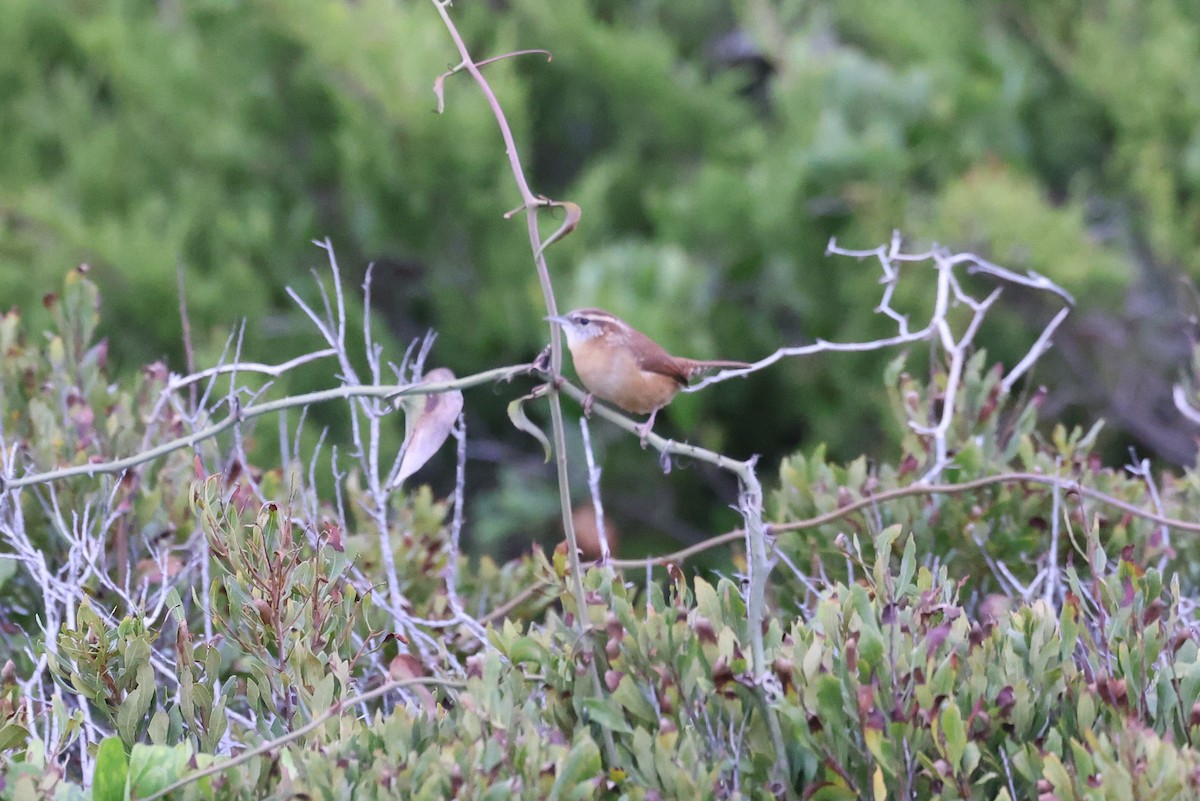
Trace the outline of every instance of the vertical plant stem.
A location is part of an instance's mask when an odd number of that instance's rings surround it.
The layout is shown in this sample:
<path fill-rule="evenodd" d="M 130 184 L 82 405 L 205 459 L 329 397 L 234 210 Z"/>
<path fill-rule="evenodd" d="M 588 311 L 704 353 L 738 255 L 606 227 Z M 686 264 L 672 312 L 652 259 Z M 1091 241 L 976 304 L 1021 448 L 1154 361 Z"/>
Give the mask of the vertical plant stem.
<path fill-rule="evenodd" d="M 778 717 L 764 686 L 769 674 L 765 651 L 763 628 L 767 621 L 765 595 L 767 580 L 771 567 L 767 552 L 767 535 L 763 519 L 763 491 L 754 469 L 757 457 L 738 464 L 734 470 L 739 477 L 742 487 L 740 505 L 745 525 L 749 572 L 749 586 L 747 592 L 747 620 L 752 652 L 754 684 L 763 704 L 764 714 L 774 748 L 776 780 L 782 784 L 789 799 L 794 797 L 785 743 Z"/>
<path fill-rule="evenodd" d="M 521 195 L 526 214 L 528 234 L 547 315 L 557 316 L 557 305 L 544 253 L 538 226 L 537 211 L 544 204 L 531 190 L 526 179 L 512 132 L 502 107 L 492 89 L 469 52 L 447 9 L 448 4 L 442 0 L 432 0 L 461 57 L 460 67 L 469 73 L 484 95 L 493 113 L 502 137 L 514 180 Z M 549 400 L 563 526 L 567 542 L 572 589 L 581 631 L 588 626 L 586 597 L 576 538 L 572 520 L 563 413 L 560 393 L 551 385 Z M 563 360 L 561 338 L 558 323 L 551 326 L 551 375 L 560 376 Z M 617 754 L 611 732 L 602 728 L 603 746 L 610 766 L 617 765 Z M 598 697 L 602 696 L 603 689 L 595 658 L 588 659 L 593 693 Z M 591 651 L 590 638 L 584 636 L 584 647 Z"/>

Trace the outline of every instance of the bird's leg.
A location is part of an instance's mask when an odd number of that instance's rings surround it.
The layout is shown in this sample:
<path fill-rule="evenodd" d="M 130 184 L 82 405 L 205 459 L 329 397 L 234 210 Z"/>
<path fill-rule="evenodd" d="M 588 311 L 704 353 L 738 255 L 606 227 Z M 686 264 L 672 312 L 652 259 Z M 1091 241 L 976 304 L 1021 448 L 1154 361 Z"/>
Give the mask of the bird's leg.
<path fill-rule="evenodd" d="M 644 450 L 647 446 L 647 438 L 654 424 L 658 409 L 656 408 L 651 413 L 646 422 L 639 426 L 637 430 L 639 434 L 641 446 Z"/>
<path fill-rule="evenodd" d="M 585 397 L 583 404 L 583 413 L 586 418 L 590 419 L 592 408 L 594 401 L 594 395 L 589 392 Z"/>

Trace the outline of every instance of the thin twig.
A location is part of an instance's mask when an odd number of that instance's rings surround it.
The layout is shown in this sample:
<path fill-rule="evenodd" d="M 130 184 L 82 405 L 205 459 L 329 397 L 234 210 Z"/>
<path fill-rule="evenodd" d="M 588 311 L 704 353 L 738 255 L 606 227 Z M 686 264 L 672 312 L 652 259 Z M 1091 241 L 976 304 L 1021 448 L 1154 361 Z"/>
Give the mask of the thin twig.
<path fill-rule="evenodd" d="M 599 565 L 603 567 L 607 565 L 611 557 L 609 540 L 605 524 L 605 519 L 600 490 L 600 482 L 601 470 L 596 465 L 591 442 L 589 426 L 585 416 L 581 416 L 579 421 L 588 471 L 588 485 L 595 516 L 595 525 L 600 555 Z"/>
<path fill-rule="evenodd" d="M 234 426 L 238 421 L 323 402 L 356 398 L 377 398 L 391 400 L 401 396 L 433 394 L 458 389 L 463 389 L 513 378 L 530 372 L 532 365 L 523 364 L 491 369 L 451 381 L 424 384 L 339 386 L 334 388 L 297 395 L 238 409 L 220 422 L 125 458 L 81 465 L 40 473 L 33 473 L 14 478 L 0 478 L 0 494 L 23 487 L 52 482 L 74 477 L 119 473 L 132 467 L 155 460 L 177 450 L 193 447 L 201 441 L 215 437 Z"/>
<path fill-rule="evenodd" d="M 195 356 L 191 333 L 190 318 L 188 312 L 185 287 L 185 272 L 183 262 L 179 261 L 177 265 L 177 289 L 179 297 L 179 311 L 181 322 L 186 369 L 190 373 L 195 373 Z M 196 409 L 197 397 L 196 389 L 193 385 L 189 392 L 190 407 Z"/>
<path fill-rule="evenodd" d="M 810 529 L 829 524 L 872 506 L 905 497 L 959 494 L 994 485 L 1032 483 L 1053 487 L 1058 482 L 1065 490 L 1082 495 L 1150 522 L 1191 533 L 1200 533 L 1200 523 L 1161 515 L 1146 510 L 1101 491 L 1040 473 L 1010 472 L 959 483 L 943 484 L 916 484 L 876 493 L 825 513 L 808 518 L 769 525 L 770 534 Z M 620 569 L 641 569 L 648 565 L 657 566 L 684 561 L 705 551 L 741 540 L 745 537 L 744 529 L 735 529 L 671 553 L 642 559 L 612 559 L 610 565 Z M 593 410 L 603 413 L 604 408 L 597 404 Z M 690 454 L 702 460 L 702 455 Z M 651 445 L 655 435 L 651 433 Z"/>
<path fill-rule="evenodd" d="M 451 526 L 451 535 L 446 544 L 447 552 L 447 563 L 444 573 L 448 602 L 456 620 L 464 625 L 478 640 L 485 649 L 494 649 L 482 625 L 464 611 L 458 592 L 457 584 L 461 534 L 465 517 L 464 507 L 465 501 L 467 432 L 465 417 L 461 412 L 452 432 L 457 444 L 456 453 L 456 480 L 453 498 L 454 507 Z"/>
<path fill-rule="evenodd" d="M 1060 324 L 1064 321 L 1071 311 L 1071 307 L 1063 307 L 1047 325 L 1025 356 L 1005 377 L 1001 383 L 1001 388 L 1004 393 L 1009 394 L 1014 384 L 1052 345 L 1051 337 Z"/>
<path fill-rule="evenodd" d="M 1149 459 L 1137 460 L 1136 455 L 1131 448 L 1131 455 L 1135 461 L 1125 467 L 1131 475 L 1141 478 L 1146 486 L 1153 504 L 1159 515 L 1163 515 L 1163 504 L 1156 484 L 1154 480 Z M 1160 524 L 1160 541 L 1157 545 L 1164 551 L 1157 565 L 1160 571 L 1164 570 L 1172 551 L 1170 543 L 1170 528 L 1164 524 Z"/>
<path fill-rule="evenodd" d="M 1057 478 L 1061 473 L 1062 459 L 1056 457 L 1055 476 L 1056 480 L 1052 486 L 1052 500 L 1051 539 L 1047 556 L 1046 579 L 1043 599 L 1048 603 L 1052 605 L 1059 589 L 1058 545 L 1061 526 L 1061 485 Z"/>

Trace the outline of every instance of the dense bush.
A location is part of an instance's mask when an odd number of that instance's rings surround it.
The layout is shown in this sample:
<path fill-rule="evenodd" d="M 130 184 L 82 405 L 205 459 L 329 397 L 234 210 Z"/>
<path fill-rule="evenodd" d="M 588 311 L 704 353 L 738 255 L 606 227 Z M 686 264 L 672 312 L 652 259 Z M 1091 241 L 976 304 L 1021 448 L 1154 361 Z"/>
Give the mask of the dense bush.
<path fill-rule="evenodd" d="M 529 270 L 529 245 L 499 211 L 514 204 L 489 109 L 465 74 L 446 74 L 446 116 L 417 114 L 450 47 L 437 9 L 417 4 L 40 4 L 21 0 L 0 9 L 3 224 L 10 245 L 1 290 L 19 302 L 0 317 L 0 798 L 666 798 L 1189 798 L 1200 794 L 1200 647 L 1195 620 L 1198 473 L 1106 466 L 1104 430 L 1064 382 L 1047 392 L 1021 386 L 1031 337 L 1072 289 L 1084 312 L 1055 335 L 1078 392 L 1103 398 L 1127 430 L 1181 462 L 1196 454 L 1162 410 L 1186 343 L 1163 261 L 1191 267 L 1197 17 L 1179 2 L 1120 3 L 1082 19 L 1054 4 L 940 4 L 892 3 L 621 4 L 534 0 L 453 10 L 473 52 L 553 46 L 553 69 L 530 55 L 484 65 L 542 190 L 578 202 L 586 222 L 550 250 L 552 273 Z M 610 305 L 679 351 L 746 357 L 819 336 L 850 344 L 856 355 L 819 344 L 721 391 L 681 397 L 671 414 L 699 445 L 651 436 L 658 464 L 621 433 L 635 424 L 603 407 L 595 444 L 606 479 L 588 461 L 587 486 L 623 519 L 623 554 L 656 552 L 659 527 L 700 540 L 678 554 L 581 566 L 573 549 L 527 547 L 553 515 L 575 543 L 583 472 L 563 432 L 560 398 L 583 399 L 537 352 L 551 273 L 562 305 Z M 974 246 L 1018 272 L 932 250 L 935 271 L 888 273 L 917 259 L 884 248 L 881 314 L 874 268 L 831 269 L 815 257 L 831 239 L 881 241 L 896 222 Z M 288 293 L 299 311 L 274 314 L 300 241 L 328 230 L 351 241 L 344 263 L 381 257 L 373 272 L 342 274 L 326 239 L 332 278 Z M 389 363 L 378 311 L 397 334 L 433 321 L 460 377 L 433 369 L 429 338 Z M 438 493 L 411 477 L 445 441 L 456 444 L 452 488 Z M 552 499 L 532 441 L 548 402 L 560 493 Z M 255 319 L 244 335 L 221 347 L 216 317 L 242 311 Z M 718 500 L 735 491 L 743 528 L 723 535 Z M 512 557 L 467 557 L 464 541 L 489 550 L 517 530 Z M 190 375 L 150 359 L 182 341 Z M 85 261 L 55 293 L 33 302 L 65 262 Z M 173 330 L 177 292 L 195 328 L 185 340 Z M 1185 385 L 1171 410 L 1200 419 Z M 765 508 L 757 469 L 777 472 Z M 1116 341 L 1137 344 L 1130 362 L 1110 357 Z M 827 442 L 783 455 L 800 433 Z M 1138 67 L 1113 73 L 1118 43 Z M 1097 312 L 1126 292 L 1128 315 Z M 665 494 L 680 493 L 687 520 L 673 515 Z M 911 349 L 886 357 L 885 336 Z M 1070 405 L 1086 426 L 1056 419 Z"/>
<path fill-rule="evenodd" d="M 785 461 L 773 502 L 778 553 L 761 665 L 753 665 L 749 614 L 737 582 L 669 569 L 663 581 L 595 566 L 586 575 L 581 609 L 562 552 L 547 560 L 537 551 L 503 566 L 459 560 L 447 507 L 422 489 L 393 494 L 385 530 L 405 600 L 401 612 L 390 607 L 370 498 L 354 495 L 369 476 L 347 474 L 347 496 L 321 502 L 298 462 L 263 470 L 241 463 L 210 474 L 204 465 L 231 445 L 224 437 L 138 465 L 115 478 L 80 476 L 5 492 L 0 508 L 4 546 L 0 798 L 84 798 L 85 765 L 94 798 L 146 797 L 184 779 L 173 797 L 263 798 L 340 795 L 368 798 L 771 797 L 794 791 L 809 798 L 1184 798 L 1200 791 L 1195 738 L 1200 734 L 1200 646 L 1194 625 L 1196 548 L 1152 521 L 1111 506 L 1120 501 L 1170 517 L 1194 518 L 1196 476 L 1164 477 L 1162 486 L 1102 467 L 1093 456 L 1094 432 L 1036 433 L 1036 400 L 1014 405 L 980 352 L 963 377 L 951 484 L 940 490 L 912 483 L 930 455 L 919 436 L 900 443 L 895 462 L 831 464 L 820 450 Z M 42 345 L 31 340 L 15 312 L 0 320 L 6 456 L 36 471 L 100 462 L 189 429 L 164 390 L 173 377 L 152 366 L 124 386 L 111 380 L 95 331 L 96 289 L 76 270 L 51 304 L 57 327 Z M 946 376 L 935 372 L 926 386 L 896 364 L 889 374 L 901 423 Z M 788 774 L 777 773 L 769 717 L 779 722 Z M 794 521 L 844 509 L 821 527 Z"/>

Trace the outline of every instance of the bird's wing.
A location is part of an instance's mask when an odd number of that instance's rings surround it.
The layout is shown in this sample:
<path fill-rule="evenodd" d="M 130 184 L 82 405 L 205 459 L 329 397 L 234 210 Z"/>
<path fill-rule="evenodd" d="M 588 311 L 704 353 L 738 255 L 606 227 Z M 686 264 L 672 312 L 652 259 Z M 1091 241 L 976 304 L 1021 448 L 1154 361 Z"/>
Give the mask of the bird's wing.
<path fill-rule="evenodd" d="M 629 336 L 629 342 L 634 352 L 638 354 L 638 366 L 645 371 L 663 375 L 673 379 L 682 386 L 687 386 L 690 376 L 687 366 L 687 360 L 676 359 L 666 352 L 662 347 L 645 335 L 635 330 L 631 330 Z"/>

